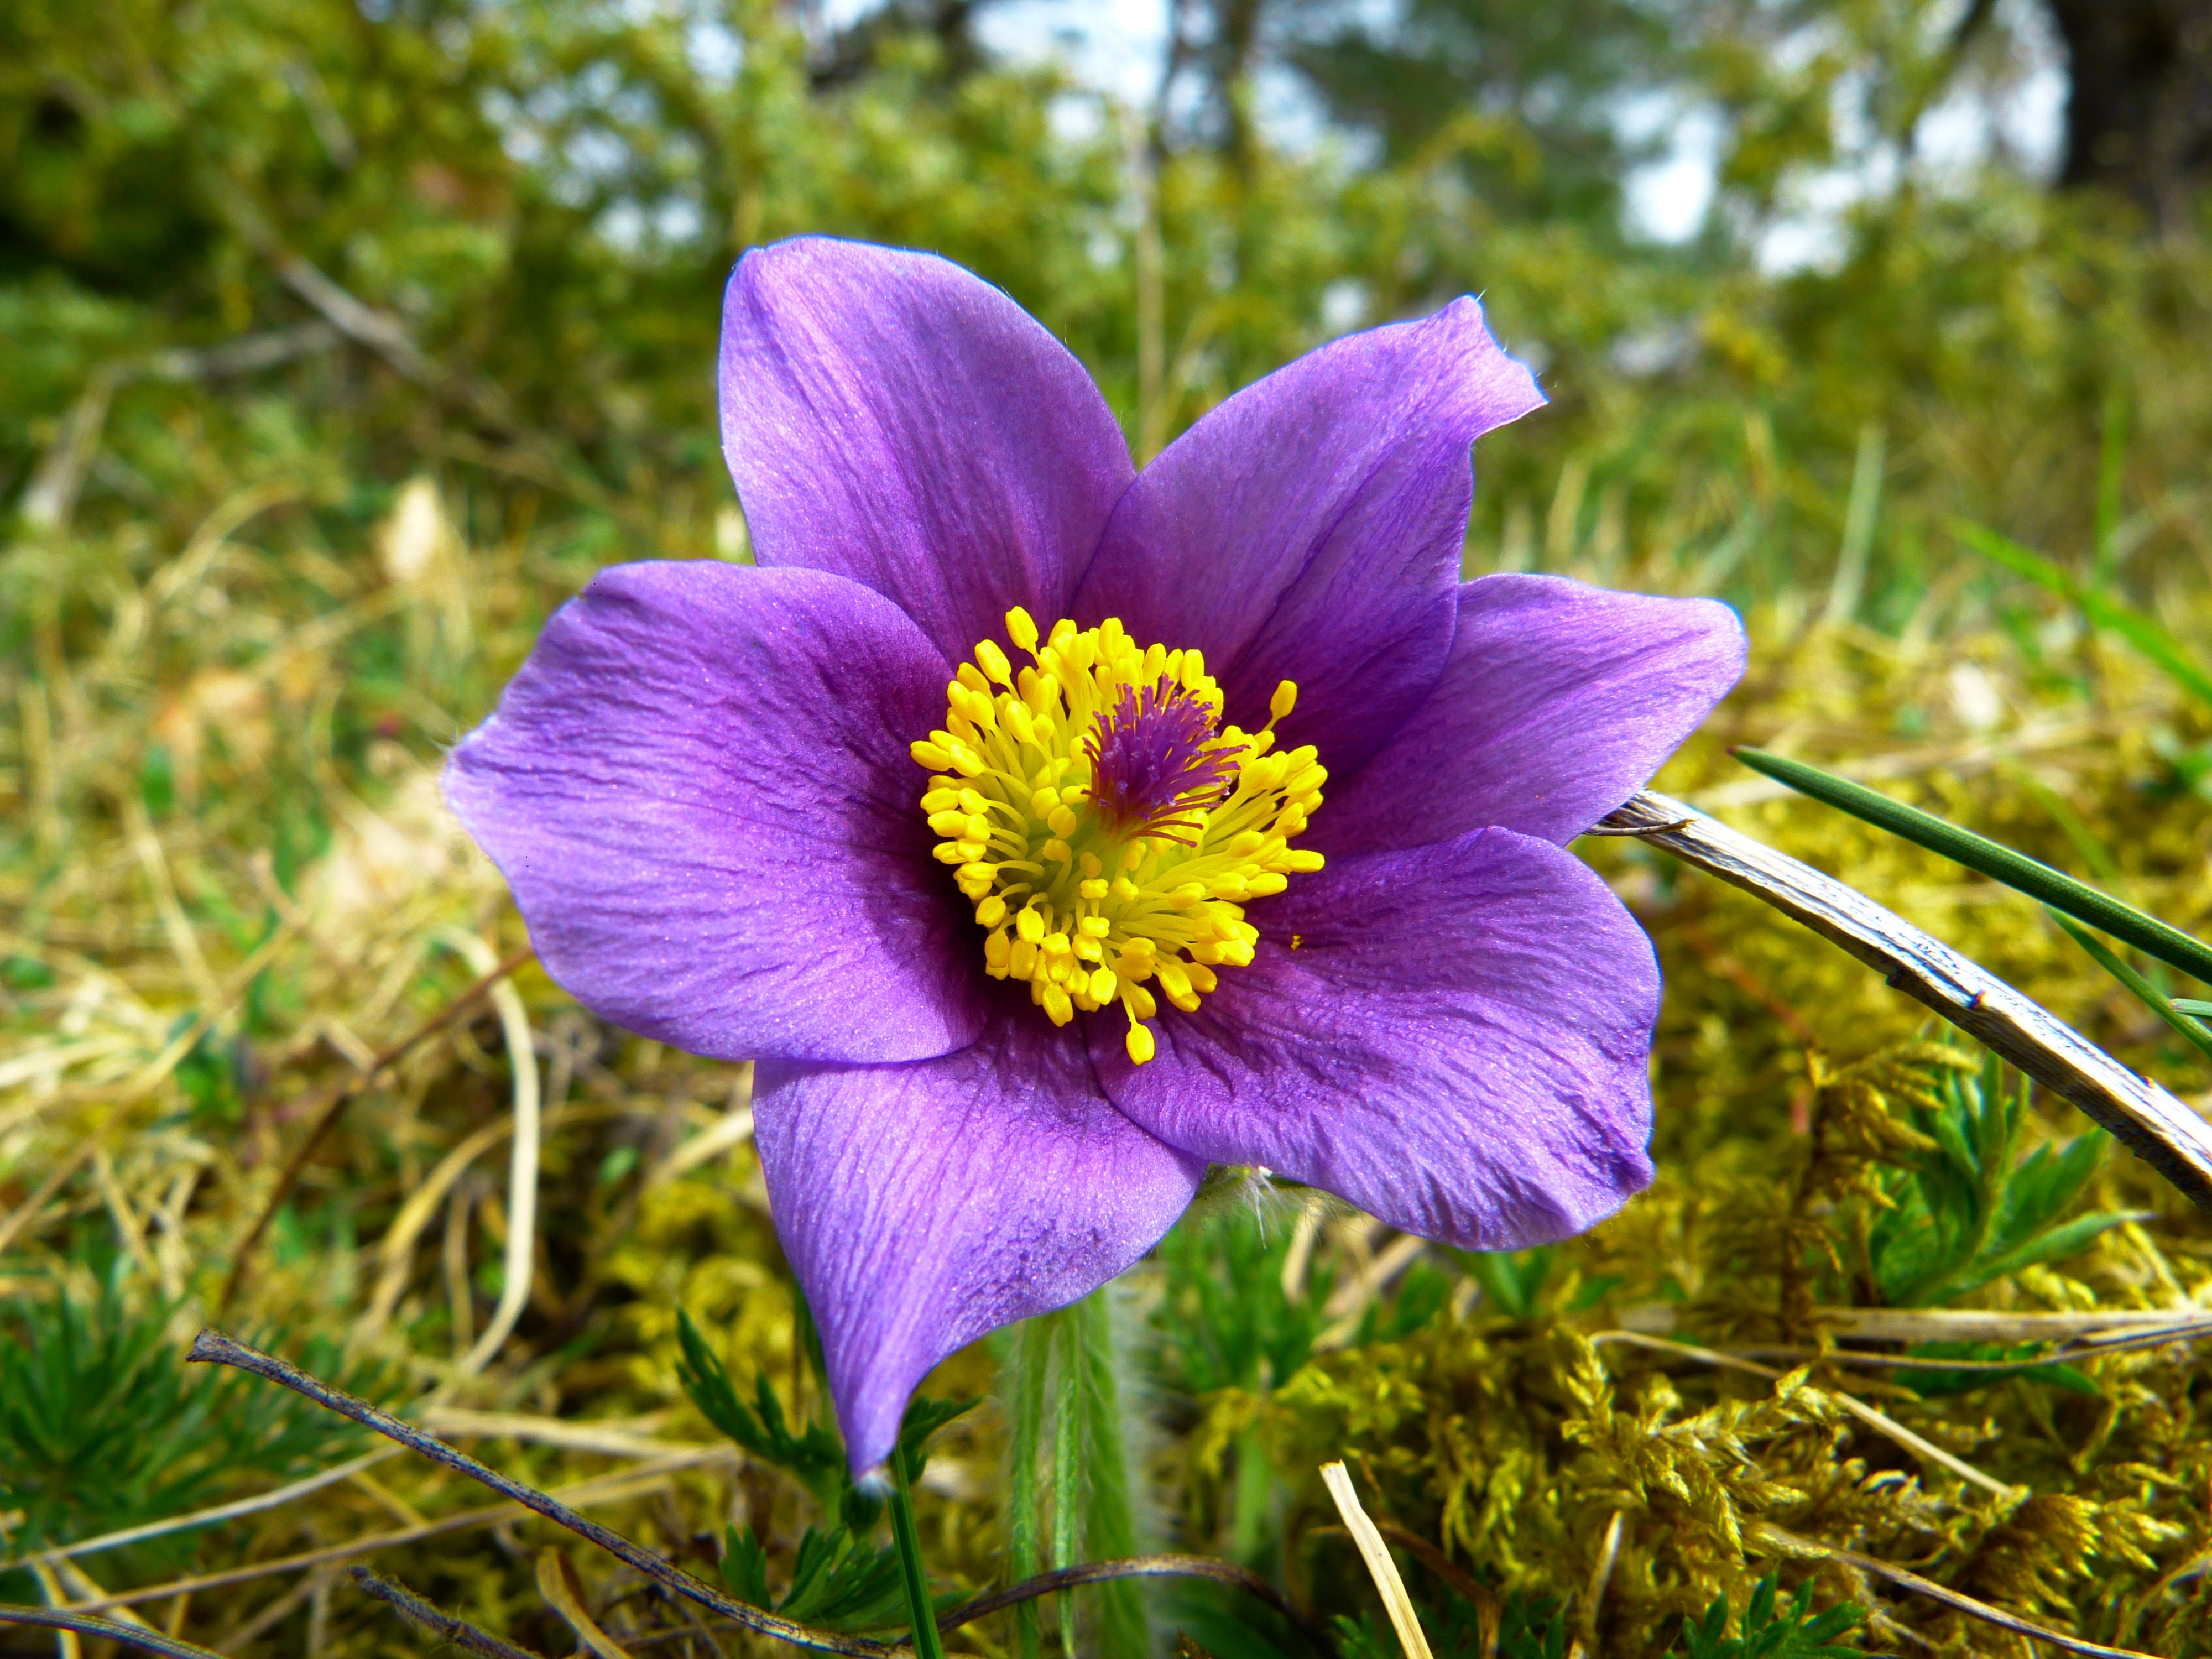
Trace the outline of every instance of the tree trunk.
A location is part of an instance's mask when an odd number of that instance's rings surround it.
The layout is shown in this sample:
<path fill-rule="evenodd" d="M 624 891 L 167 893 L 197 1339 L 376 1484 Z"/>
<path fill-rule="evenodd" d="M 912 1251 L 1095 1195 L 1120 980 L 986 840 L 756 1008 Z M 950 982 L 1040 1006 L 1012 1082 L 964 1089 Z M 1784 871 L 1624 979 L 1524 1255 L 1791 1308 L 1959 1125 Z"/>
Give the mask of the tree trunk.
<path fill-rule="evenodd" d="M 2062 182 L 2069 186 L 2095 185 L 2118 191 L 2142 203 L 2163 229 L 2179 229 L 2188 222 L 2194 192 L 2212 179 L 2212 0 L 2047 0 L 2069 52 L 2071 88 L 2067 113 L 2067 152 Z"/>

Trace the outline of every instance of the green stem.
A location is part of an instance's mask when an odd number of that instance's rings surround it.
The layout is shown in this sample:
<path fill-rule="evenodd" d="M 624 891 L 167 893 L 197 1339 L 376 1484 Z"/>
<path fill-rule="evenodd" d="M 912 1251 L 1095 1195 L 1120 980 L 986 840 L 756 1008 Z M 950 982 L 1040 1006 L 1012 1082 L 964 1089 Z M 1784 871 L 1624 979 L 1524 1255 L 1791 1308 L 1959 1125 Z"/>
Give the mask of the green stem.
<path fill-rule="evenodd" d="M 913 1507 L 905 1450 L 902 1445 L 895 1443 L 890 1460 L 894 1481 L 890 1506 L 893 1533 L 902 1570 L 916 1659 L 944 1659 L 944 1650 L 938 1628 Z"/>
<path fill-rule="evenodd" d="M 1741 746 L 1731 752 L 1744 763 L 1788 787 L 1932 851 L 2077 918 L 2207 984 L 2212 984 L 2212 947 L 2046 865 L 1875 791 L 1805 763 Z"/>
<path fill-rule="evenodd" d="M 1109 1289 L 1103 1287 L 1077 1305 L 1075 1328 L 1086 1433 L 1088 1513 L 1085 1517 L 1085 1544 L 1093 1559 L 1121 1559 L 1138 1553 L 1133 1488 L 1123 1443 L 1120 1392 L 1115 1372 Z M 1149 1649 L 1140 1587 L 1132 1579 L 1103 1586 L 1097 1642 L 1102 1659 L 1143 1659 Z"/>
<path fill-rule="evenodd" d="M 1059 1356 L 1056 1397 L 1054 1415 L 1054 1492 L 1052 1542 L 1053 1566 L 1057 1571 L 1073 1565 L 1076 1553 L 1083 1486 L 1080 1464 L 1081 1437 L 1081 1399 L 1078 1379 L 1080 1344 L 1071 1309 L 1050 1315 Z M 1063 1592 L 1055 1601 L 1063 1659 L 1076 1659 L 1075 1607 L 1073 1596 Z"/>
<path fill-rule="evenodd" d="M 1046 1414 L 1046 1394 L 1050 1370 L 1053 1328 L 1048 1316 L 1028 1319 L 1013 1331 L 1009 1399 L 1011 1429 L 1008 1534 L 1009 1570 L 1014 1583 L 1025 1582 L 1043 1571 L 1040 1525 L 1042 1494 L 1037 1479 Z M 1015 1608 L 1016 1659 L 1041 1659 L 1041 1632 L 1037 1601 L 1027 1599 Z"/>

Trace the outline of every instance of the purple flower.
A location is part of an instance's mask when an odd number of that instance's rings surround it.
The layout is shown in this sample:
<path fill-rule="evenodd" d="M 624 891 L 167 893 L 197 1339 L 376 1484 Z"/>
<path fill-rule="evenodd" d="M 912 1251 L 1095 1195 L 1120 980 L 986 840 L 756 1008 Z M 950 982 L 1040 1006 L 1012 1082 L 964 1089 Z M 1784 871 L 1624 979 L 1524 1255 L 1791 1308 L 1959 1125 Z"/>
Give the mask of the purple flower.
<path fill-rule="evenodd" d="M 780 1236 L 820 1324 L 836 1403 L 857 1471 L 885 1457 L 908 1394 L 934 1362 L 996 1326 L 1075 1300 L 1140 1258 L 1182 1212 L 1209 1161 L 1261 1166 L 1334 1192 L 1401 1229 L 1474 1249 L 1516 1249 L 1585 1230 L 1650 1181 L 1648 1056 L 1659 988 L 1650 943 L 1606 886 L 1563 846 L 1636 790 L 1741 673 L 1742 632 L 1721 605 L 1608 593 L 1547 576 L 1458 580 L 1476 437 L 1542 402 L 1528 374 L 1492 341 L 1475 301 L 1334 343 L 1228 399 L 1137 475 L 1111 413 L 1075 359 L 1001 292 L 935 257 L 810 238 L 749 254 L 728 286 L 720 366 L 724 441 L 760 566 L 661 562 L 610 568 L 555 617 L 493 715 L 453 756 L 448 798 L 510 880 L 547 971 L 610 1021 L 708 1056 L 757 1059 L 757 1139 Z"/>

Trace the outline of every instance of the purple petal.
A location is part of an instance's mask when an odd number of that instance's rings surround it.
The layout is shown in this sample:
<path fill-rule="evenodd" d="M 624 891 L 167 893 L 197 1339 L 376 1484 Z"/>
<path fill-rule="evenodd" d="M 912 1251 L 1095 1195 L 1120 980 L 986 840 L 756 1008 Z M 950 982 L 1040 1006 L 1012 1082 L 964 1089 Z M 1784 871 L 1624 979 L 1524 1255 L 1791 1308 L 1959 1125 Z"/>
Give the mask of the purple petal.
<path fill-rule="evenodd" d="M 1000 290 L 936 256 L 806 237 L 748 253 L 726 289 L 720 370 L 723 444 L 760 564 L 834 570 L 877 590 L 902 606 L 951 662 L 963 659 L 981 638 L 1003 638 L 1006 609 L 1023 605 L 1047 625 L 1067 611 L 1073 588 L 1133 471 L 1119 428 L 1086 372 L 1059 342 Z"/>
<path fill-rule="evenodd" d="M 1300 705 L 1285 730 L 1287 742 L 1315 744 L 1331 771 L 1349 770 L 1375 751 L 1427 692 L 1442 670 L 1453 632 L 1454 599 L 1473 485 L 1469 444 L 1543 402 L 1528 372 L 1497 347 L 1474 300 L 1462 298 L 1425 321 L 1375 329 L 1318 349 L 1222 403 L 1146 467 L 1118 506 L 1075 600 L 1079 622 L 1118 616 L 1139 641 L 1200 647 L 1227 696 L 1227 717 L 1250 727 L 1264 722 L 1270 693 L 1285 678 L 1300 684 Z"/>
<path fill-rule="evenodd" d="M 1339 771 L 1304 843 L 1319 850 L 1368 852 L 1428 844 L 1492 823 L 1562 844 L 1582 833 L 1641 787 L 1742 676 L 1747 654 L 1744 631 L 1734 611 L 1718 602 L 1611 592 L 1558 577 L 1499 574 L 1461 587 L 1458 624 L 1446 669 L 1430 696 L 1369 764 L 1347 779 Z"/>
<path fill-rule="evenodd" d="M 910 1394 L 938 1361 L 997 1327 L 1075 1301 L 1128 1267 L 1169 1230 L 1193 1197 L 1206 1165 L 1165 1146 L 1116 1113 L 1102 1095 L 1078 1033 L 1053 1027 L 1042 1012 L 1009 996 L 981 1041 L 958 1054 L 901 1066 L 823 1067 L 763 1066 L 756 1107 L 758 1143 L 777 1231 L 817 1321 L 839 1419 L 856 1474 L 888 1455 Z"/>
<path fill-rule="evenodd" d="M 1568 854 L 1547 842 L 1492 828 L 1437 846 L 1340 860 L 1249 913 L 1264 936 L 1252 966 L 1224 970 L 1196 1015 L 1162 1012 L 1153 1060 L 1133 1066 L 1105 1021 L 1094 1023 L 1093 1060 L 1115 1106 L 1168 1143 L 1214 1161 L 1258 1164 L 1336 1194 L 1403 1230 L 1473 1249 L 1507 1249 L 1561 1239 L 1593 1225 L 1650 1181 L 1648 1058 L 1660 987 L 1650 944 L 1603 882 Z"/>
<path fill-rule="evenodd" d="M 896 605 L 857 584 L 816 571 L 760 571 L 712 562 L 657 562 L 610 568 L 552 618 L 493 716 L 458 747 L 444 775 L 448 801 L 508 878 L 546 971 L 595 1012 L 630 1030 L 705 1055 L 903 1061 L 964 1046 L 981 1027 L 985 981 L 963 945 L 973 931 L 917 806 L 926 777 L 907 749 L 943 717 L 945 661 Z"/>

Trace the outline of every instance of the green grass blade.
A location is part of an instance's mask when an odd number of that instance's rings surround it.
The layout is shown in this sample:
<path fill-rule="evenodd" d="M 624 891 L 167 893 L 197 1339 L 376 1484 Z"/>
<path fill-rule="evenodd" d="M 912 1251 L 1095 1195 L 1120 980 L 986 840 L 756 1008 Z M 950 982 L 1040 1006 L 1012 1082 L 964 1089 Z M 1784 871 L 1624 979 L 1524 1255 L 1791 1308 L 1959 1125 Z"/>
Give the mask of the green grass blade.
<path fill-rule="evenodd" d="M 1801 793 L 1905 838 L 2087 923 L 2207 984 L 2212 984 L 2212 949 L 2194 938 L 2042 863 L 1865 787 L 1803 763 L 1744 746 L 1731 751 L 1744 764 Z"/>
<path fill-rule="evenodd" d="M 2212 677 L 2175 638 L 2148 617 L 2081 580 L 2037 553 L 1992 531 L 1965 520 L 1954 520 L 1950 527 L 1959 540 L 1991 562 L 2071 602 L 2097 626 L 2119 635 L 2190 694 L 2212 707 Z"/>
<path fill-rule="evenodd" d="M 2050 912 L 2054 921 L 2116 980 L 2196 1048 L 2212 1059 L 2212 1031 L 2188 1013 L 2179 1010 L 2145 978 L 2077 922 L 2056 910 Z"/>

